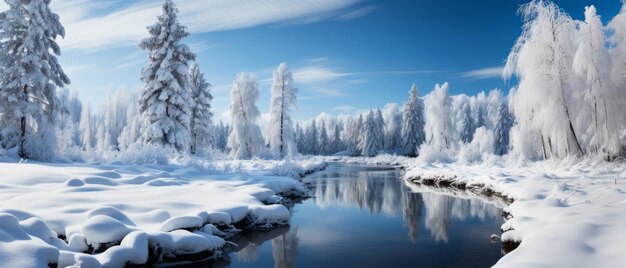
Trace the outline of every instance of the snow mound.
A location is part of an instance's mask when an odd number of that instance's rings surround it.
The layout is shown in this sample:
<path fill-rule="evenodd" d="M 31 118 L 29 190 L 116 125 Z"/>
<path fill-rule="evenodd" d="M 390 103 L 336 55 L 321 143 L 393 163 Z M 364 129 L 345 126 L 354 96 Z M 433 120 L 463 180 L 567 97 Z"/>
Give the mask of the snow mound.
<path fill-rule="evenodd" d="M 59 258 L 59 250 L 56 248 L 47 244 L 39 238 L 30 236 L 20 224 L 17 218 L 10 214 L 0 213 L 0 260 L 2 263 L 2 267 L 14 268 L 29 267 L 47 267 L 48 264 L 57 263 Z M 40 234 L 47 233 L 39 228 L 43 227 L 31 221 L 31 224 L 27 224 L 26 228 Z"/>
<path fill-rule="evenodd" d="M 160 231 L 167 232 L 176 230 L 181 229 L 196 229 L 202 227 L 204 221 L 201 217 L 197 216 L 181 216 L 179 217 L 175 217 L 168 220 L 159 228 Z"/>
<path fill-rule="evenodd" d="M 97 249 L 101 244 L 105 244 L 120 241 L 128 234 L 133 231 L 123 223 L 116 219 L 105 215 L 95 215 L 87 220 L 87 221 L 83 226 L 82 230 L 88 244 Z"/>

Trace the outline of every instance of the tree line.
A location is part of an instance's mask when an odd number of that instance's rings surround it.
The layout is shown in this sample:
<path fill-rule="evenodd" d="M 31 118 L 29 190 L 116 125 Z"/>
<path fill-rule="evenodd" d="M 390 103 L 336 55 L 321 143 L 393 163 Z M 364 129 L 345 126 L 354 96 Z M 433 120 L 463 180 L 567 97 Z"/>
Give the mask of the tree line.
<path fill-rule="evenodd" d="M 256 76 L 251 73 L 239 73 L 233 83 L 229 111 L 231 123 L 213 122 L 211 85 L 206 81 L 194 54 L 182 41 L 190 34 L 177 18 L 178 11 L 172 0 L 165 0 L 157 22 L 147 28 L 149 37 L 140 42 L 139 47 L 148 53 L 148 60 L 140 75 L 143 86 L 137 95 L 122 89 L 110 94 L 97 112 L 88 104 L 82 103 L 77 94 L 65 89 L 71 82 L 58 62 L 60 49 L 55 40 L 66 35 L 57 15 L 52 12 L 47 0 L 16 0 L 7 2 L 9 9 L 0 14 L 0 145 L 23 158 L 51 160 L 59 155 L 79 159 L 86 152 L 109 152 L 144 149 L 153 146 L 179 153 L 206 155 L 219 150 L 236 159 L 291 157 L 297 154 L 371 156 L 387 153 L 418 157 L 425 161 L 481 161 L 487 155 L 510 155 L 535 160 L 572 156 L 599 155 L 609 160 L 624 156 L 626 149 L 626 8 L 604 25 L 594 6 L 586 7 L 584 21 L 575 20 L 549 0 L 534 0 L 520 7 L 523 23 L 522 32 L 508 56 L 503 76 L 508 80 L 514 77 L 516 84 L 507 95 L 497 89 L 471 96 L 463 95 L 449 96 L 449 84 L 436 85 L 433 91 L 421 97 L 415 84 L 409 91 L 408 98 L 402 105 L 390 104 L 381 109 L 371 109 L 352 116 L 344 115 L 333 117 L 323 114 L 312 120 L 297 122 L 291 118 L 297 106 L 297 82 L 286 63 L 282 63 L 273 71 L 269 116 L 262 129 L 259 123 L 261 114 L 257 106 L 259 91 Z"/>

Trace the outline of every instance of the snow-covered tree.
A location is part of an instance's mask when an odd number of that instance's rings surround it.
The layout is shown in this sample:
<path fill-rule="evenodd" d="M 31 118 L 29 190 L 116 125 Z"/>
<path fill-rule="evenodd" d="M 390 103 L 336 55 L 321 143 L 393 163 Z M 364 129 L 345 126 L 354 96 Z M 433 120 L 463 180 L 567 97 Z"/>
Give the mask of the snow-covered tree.
<path fill-rule="evenodd" d="M 319 153 L 319 144 L 318 142 L 319 134 L 316 121 L 317 120 L 313 119 L 310 125 L 305 133 L 306 138 L 305 143 L 306 143 L 305 147 L 306 147 L 304 152 L 307 154 L 314 155 Z"/>
<path fill-rule="evenodd" d="M 134 104 L 136 104 L 136 98 L 135 94 L 130 94 L 127 88 L 122 87 L 108 94 L 109 95 L 101 105 L 98 118 L 103 121 L 98 123 L 102 128 L 102 133 L 101 137 L 106 140 L 98 140 L 96 143 L 102 145 L 98 147 L 108 150 L 120 150 L 122 147 L 119 142 L 124 131 L 130 124 L 136 124 L 136 122 L 132 122 L 136 114 Z M 129 115 L 130 112 L 133 116 Z"/>
<path fill-rule="evenodd" d="M 305 153 L 305 144 L 304 139 L 305 141 L 305 135 L 303 129 L 300 124 L 301 123 L 297 123 L 295 129 L 295 139 L 298 152 L 303 153 Z"/>
<path fill-rule="evenodd" d="M 474 120 L 477 116 L 473 116 L 470 106 L 470 99 L 465 95 L 458 95 L 453 98 L 453 106 L 457 128 L 457 133 L 459 134 L 459 138 L 463 143 L 467 143 L 471 142 L 475 132 L 476 128 L 474 124 Z M 482 115 L 477 117 L 482 118 Z"/>
<path fill-rule="evenodd" d="M 609 53 L 611 60 L 611 79 L 613 82 L 616 90 L 614 95 L 607 99 L 612 101 L 611 105 L 615 107 L 615 111 L 622 111 L 626 110 L 626 90 L 622 90 L 626 87 L 626 2 L 624 2 L 621 11 L 609 23 L 609 28 L 613 33 L 610 37 L 610 41 L 613 46 L 609 51 Z M 626 155 L 626 114 L 622 112 L 613 112 L 610 118 L 615 125 L 614 127 L 617 132 L 621 132 L 621 153 Z"/>
<path fill-rule="evenodd" d="M 329 150 L 328 154 L 335 154 L 339 152 L 344 150 L 344 147 L 343 142 L 341 138 L 341 133 L 338 125 L 336 124 L 335 124 L 330 142 Z"/>
<path fill-rule="evenodd" d="M 273 79 L 271 95 L 270 112 L 270 120 L 267 126 L 266 135 L 272 153 L 281 157 L 291 156 L 296 153 L 297 149 L 295 141 L 293 126 L 293 122 L 291 118 L 291 112 L 296 107 L 297 101 L 297 90 L 294 85 L 292 72 L 288 69 L 287 65 L 283 61 L 273 73 Z"/>
<path fill-rule="evenodd" d="M 611 121 L 620 117 L 615 115 L 619 108 L 619 104 L 614 106 L 614 99 L 620 95 L 610 77 L 611 59 L 608 49 L 605 44 L 607 40 L 602 22 L 594 6 L 585 7 L 585 21 L 579 24 L 578 47 L 573 62 L 573 68 L 576 74 L 583 78 L 586 83 L 586 88 L 584 92 L 584 101 L 586 105 L 582 110 L 589 111 L 579 116 L 579 121 L 584 121 L 584 135 L 580 138 L 587 146 L 587 152 L 600 152 L 611 155 L 616 155 L 620 151 L 619 140 L 619 131 L 615 128 L 620 122 Z M 591 121 L 591 124 L 585 123 Z"/>
<path fill-rule="evenodd" d="M 425 125 L 425 146 L 421 147 L 420 157 L 427 162 L 440 161 L 448 161 L 452 158 L 451 154 L 456 150 L 457 142 L 455 139 L 456 135 L 452 122 L 452 118 L 450 109 L 451 105 L 451 101 L 448 92 L 449 86 L 447 82 L 442 85 L 437 84 L 432 92 L 425 97 L 425 115 L 426 120 Z"/>
<path fill-rule="evenodd" d="M 414 84 L 409 93 L 409 99 L 404 105 L 403 111 L 402 138 L 402 143 L 404 154 L 407 156 L 416 157 L 419 153 L 419 147 L 425 140 L 424 125 L 425 123 L 423 101 L 419 98 L 418 86 Z"/>
<path fill-rule="evenodd" d="M 259 154 L 264 147 L 264 143 L 262 139 L 261 132 L 257 122 L 260 116 L 260 112 L 255 103 L 259 97 L 259 93 L 256 78 L 254 74 L 240 73 L 234 82 L 231 94 L 230 114 L 232 119 L 232 129 L 229 136 L 228 143 L 228 147 L 232 156 L 236 159 L 249 159 Z"/>
<path fill-rule="evenodd" d="M 360 114 L 357 119 L 353 120 L 347 124 L 346 133 L 346 137 L 347 149 L 349 156 L 358 156 L 362 154 L 361 141 L 363 138 L 363 129 L 364 123 L 363 116 Z"/>
<path fill-rule="evenodd" d="M 80 142 L 82 150 L 91 150 L 93 147 L 93 136 L 94 126 L 92 122 L 91 106 L 88 102 L 82 109 L 81 117 L 79 125 L 80 137 Z"/>
<path fill-rule="evenodd" d="M 517 120 L 517 127 L 513 129 L 513 139 L 515 143 L 512 147 L 516 154 L 535 159 L 541 158 L 562 157 L 569 155 L 579 155 L 583 154 L 578 136 L 575 130 L 567 100 L 569 91 L 571 87 L 569 79 L 571 75 L 572 59 L 574 52 L 572 40 L 576 27 L 572 19 L 552 2 L 543 0 L 534 0 L 522 6 L 520 10 L 524 21 L 523 31 L 507 60 L 504 72 L 504 77 L 508 78 L 515 74 L 519 81 L 511 108 Z"/>
<path fill-rule="evenodd" d="M 473 96 L 469 99 L 469 103 L 471 112 L 473 128 L 470 132 L 472 137 L 477 128 L 484 127 L 482 126 L 488 127 L 489 122 L 486 117 L 487 117 L 486 107 L 487 105 L 487 95 L 482 91 L 477 94 L 477 95 Z"/>
<path fill-rule="evenodd" d="M 377 113 L 372 110 L 370 110 L 364 122 L 363 127 L 363 138 L 361 141 L 361 146 L 363 155 L 371 157 L 375 156 L 384 151 L 384 134 L 382 131 L 381 125 L 378 121 Z"/>
<path fill-rule="evenodd" d="M 330 149 L 329 144 L 329 139 L 328 132 L 326 129 L 326 123 L 325 121 L 321 121 L 319 132 L 318 145 L 318 154 L 322 155 L 326 155 L 328 154 Z"/>
<path fill-rule="evenodd" d="M 82 104 L 76 92 L 72 92 L 66 88 L 62 88 L 57 91 L 57 98 L 59 102 L 59 107 L 58 126 L 63 133 L 63 135 L 68 137 L 61 137 L 65 140 L 64 146 L 74 146 L 80 144 L 79 128 L 80 114 L 82 110 Z"/>
<path fill-rule="evenodd" d="M 137 143 L 140 138 L 141 134 L 141 119 L 137 112 L 136 105 L 138 97 L 137 94 L 133 93 L 128 95 L 126 101 L 127 102 L 125 111 L 126 120 L 126 124 L 121 132 L 117 138 L 118 147 L 121 149 L 126 149 L 132 144 Z"/>
<path fill-rule="evenodd" d="M 51 0 L 14 0 L 6 2 L 10 8 L 0 14 L 0 113 L 2 113 L 2 135 L 5 140 L 11 140 L 13 146 L 17 146 L 19 156 L 25 158 L 37 158 L 41 159 L 50 158 L 55 144 L 55 131 L 47 128 L 53 128 L 59 108 L 56 92 L 56 87 L 62 87 L 69 84 L 70 80 L 63 71 L 57 59 L 60 54 L 60 48 L 56 42 L 58 36 L 64 37 L 65 32 L 58 15 L 52 12 L 49 6 Z M 45 146 L 38 148 L 29 148 L 27 144 Z"/>
<path fill-rule="evenodd" d="M 385 132 L 385 126 L 386 124 L 381 109 L 377 109 L 376 112 L 375 117 L 375 121 L 376 133 L 380 140 L 382 147 L 379 153 L 380 153 L 384 152 L 386 144 L 385 137 L 386 137 Z"/>
<path fill-rule="evenodd" d="M 214 136 L 213 140 L 214 142 L 213 147 L 217 149 L 222 151 L 226 151 L 228 139 L 229 133 L 230 135 L 230 130 L 228 125 L 224 125 L 224 123 L 220 120 L 219 124 L 215 126 L 214 127 L 215 131 L 214 132 Z"/>
<path fill-rule="evenodd" d="M 390 103 L 385 106 L 383 110 L 383 114 L 385 125 L 385 149 L 389 152 L 395 153 L 398 149 L 402 147 L 402 123 L 403 125 L 402 116 L 402 112 L 399 106 L 395 103 Z"/>
<path fill-rule="evenodd" d="M 144 85 L 139 98 L 138 109 L 142 119 L 143 142 L 175 147 L 179 151 L 184 151 L 189 148 L 190 136 L 190 121 L 192 114 L 191 110 L 194 105 L 188 79 L 188 62 L 196 57 L 187 46 L 179 42 L 189 35 L 185 27 L 178 22 L 177 14 L 178 10 L 172 0 L 164 0 L 162 13 L 158 18 L 157 24 L 148 27 L 149 37 L 141 41 L 140 47 L 150 53 L 148 63 L 142 70 L 141 79 Z"/>
<path fill-rule="evenodd" d="M 192 116 L 190 124 L 191 153 L 195 154 L 209 148 L 213 142 L 212 127 L 212 121 L 211 102 L 213 98 L 209 90 L 211 85 L 205 80 L 204 75 L 200 70 L 200 68 L 197 62 L 193 62 L 189 69 L 189 85 L 194 103 L 195 104 L 192 109 Z"/>
<path fill-rule="evenodd" d="M 493 127 L 492 131 L 494 136 L 494 153 L 498 155 L 508 154 L 510 130 L 513 124 L 513 120 L 509 111 L 506 100 L 500 90 L 492 90 L 489 94 L 488 98 L 489 100 L 489 112 Z"/>

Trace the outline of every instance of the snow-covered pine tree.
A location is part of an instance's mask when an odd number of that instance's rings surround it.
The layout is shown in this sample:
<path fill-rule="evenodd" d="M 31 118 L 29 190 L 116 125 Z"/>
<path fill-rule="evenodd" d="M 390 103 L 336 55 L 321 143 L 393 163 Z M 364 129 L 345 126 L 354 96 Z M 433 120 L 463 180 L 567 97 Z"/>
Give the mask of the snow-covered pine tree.
<path fill-rule="evenodd" d="M 292 73 L 283 61 L 273 73 L 273 80 L 271 93 L 270 114 L 270 122 L 268 123 L 266 131 L 271 152 L 276 155 L 282 158 L 293 155 L 297 152 L 293 127 L 293 122 L 291 118 L 291 113 L 297 104 L 297 90 L 294 86 L 293 77 Z"/>
<path fill-rule="evenodd" d="M 190 51 L 188 46 L 180 43 L 181 40 L 189 35 L 185 27 L 179 23 L 177 16 L 178 10 L 172 0 L 164 0 L 162 12 L 156 24 L 148 27 L 149 37 L 141 41 L 140 47 L 150 53 L 148 63 L 142 70 L 141 79 L 144 85 L 139 98 L 138 111 L 141 114 L 143 141 L 147 143 L 158 144 L 166 146 L 171 146 L 181 152 L 189 149 L 191 109 L 194 105 L 190 90 L 188 78 L 188 61 L 195 59 L 195 55 Z"/>
<path fill-rule="evenodd" d="M 455 111 L 458 113 L 456 117 L 457 121 L 457 130 L 459 134 L 459 137 L 462 142 L 467 143 L 471 142 L 476 128 L 474 125 L 474 116 L 473 116 L 470 108 L 470 104 L 466 96 L 462 95 L 456 97 L 462 97 L 455 100 L 461 103 L 454 106 L 458 106 L 458 111 Z M 482 118 L 482 116 L 479 117 Z"/>
<path fill-rule="evenodd" d="M 568 155 L 582 155 L 583 153 L 577 134 L 575 130 L 567 99 L 567 94 L 571 87 L 569 83 L 572 71 L 572 58 L 574 54 L 572 41 L 576 26 L 573 20 L 551 1 L 541 0 L 534 0 L 522 6 L 520 10 L 524 21 L 523 31 L 508 57 L 504 70 L 504 75 L 507 79 L 514 75 L 518 77 L 519 83 L 511 108 L 517 121 L 517 125 L 512 131 L 512 147 L 515 153 L 524 157 L 534 159 L 557 157 L 564 157 Z"/>
<path fill-rule="evenodd" d="M 487 95 L 482 91 L 476 95 L 471 97 L 469 101 L 472 119 L 473 129 L 471 129 L 471 136 L 473 136 L 476 129 L 484 126 L 487 127 L 488 121 L 486 118 L 487 116 L 486 112 L 487 100 Z"/>
<path fill-rule="evenodd" d="M 363 133 L 364 119 L 361 113 L 358 117 L 348 124 L 348 128 L 346 129 L 347 143 L 347 151 L 350 156 L 357 156 L 362 155 L 361 141 L 363 138 Z"/>
<path fill-rule="evenodd" d="M 81 148 L 84 150 L 90 151 L 93 147 L 93 128 L 91 110 L 91 106 L 88 102 L 82 109 L 81 117 L 79 125 L 80 136 L 80 140 Z"/>
<path fill-rule="evenodd" d="M 381 109 L 377 109 L 376 111 L 375 118 L 375 127 L 376 133 L 375 131 L 376 136 L 379 140 L 380 143 L 382 147 L 380 149 L 378 153 L 383 153 L 385 149 L 385 123 L 383 115 Z"/>
<path fill-rule="evenodd" d="M 333 133 L 330 142 L 329 150 L 328 154 L 332 155 L 344 150 L 343 142 L 341 138 L 341 133 L 338 125 L 336 123 L 333 129 Z"/>
<path fill-rule="evenodd" d="M 225 124 L 220 120 L 219 124 L 215 126 L 214 127 L 215 130 L 213 134 L 214 135 L 213 142 L 214 140 L 213 147 L 221 151 L 225 151 L 226 150 L 229 133 L 229 130 L 227 125 L 223 125 Z"/>
<path fill-rule="evenodd" d="M 238 159 L 249 159 L 258 155 L 264 147 L 264 143 L 262 139 L 261 132 L 257 122 L 260 116 L 260 112 L 255 103 L 259 97 L 259 93 L 256 78 L 254 74 L 240 73 L 233 84 L 233 88 L 231 92 L 231 98 L 230 113 L 232 120 L 232 128 L 228 140 L 228 147 L 233 158 Z"/>
<path fill-rule="evenodd" d="M 306 138 L 305 142 L 306 144 L 306 148 L 305 153 L 311 155 L 315 155 L 319 153 L 319 144 L 318 142 L 319 134 L 317 126 L 316 119 L 313 119 L 305 134 Z"/>
<path fill-rule="evenodd" d="M 493 116 L 490 116 L 492 120 L 494 140 L 494 153 L 498 155 L 504 155 L 508 153 L 509 149 L 509 133 L 513 124 L 513 120 L 510 113 L 505 99 L 500 90 L 492 90 L 489 94 L 489 102 L 490 110 L 492 110 Z"/>
<path fill-rule="evenodd" d="M 404 105 L 403 112 L 402 139 L 403 140 L 402 144 L 404 153 L 406 156 L 415 157 L 419 155 L 419 147 L 425 140 L 424 126 L 425 122 L 424 115 L 424 108 L 423 103 L 419 96 L 417 85 L 414 84 L 409 93 L 409 99 Z"/>
<path fill-rule="evenodd" d="M 384 106 L 383 114 L 385 125 L 385 148 L 387 152 L 395 153 L 398 149 L 402 147 L 402 137 L 401 133 L 402 129 L 402 112 L 399 106 L 395 103 L 390 103 Z"/>
<path fill-rule="evenodd" d="M 377 116 L 375 111 L 370 110 L 364 122 L 363 127 L 363 138 L 361 141 L 362 155 L 372 157 L 377 155 L 383 151 L 383 139 L 382 134 L 379 130 L 379 124 L 377 121 Z"/>
<path fill-rule="evenodd" d="M 205 80 L 204 75 L 200 70 L 199 64 L 194 61 L 189 68 L 189 85 L 194 103 L 195 104 L 192 109 L 192 116 L 190 124 L 190 150 L 192 154 L 205 151 L 213 144 L 213 136 L 212 129 L 213 125 L 212 121 L 211 102 L 213 98 L 209 90 L 211 85 Z"/>
<path fill-rule="evenodd" d="M 59 133 L 60 138 L 64 140 L 63 145 L 59 146 L 67 149 L 80 144 L 80 140 L 78 127 L 80 118 L 81 106 L 80 100 L 78 98 L 76 92 L 70 92 L 70 90 L 66 88 L 57 89 L 57 98 L 59 102 L 59 113 L 57 125 L 62 133 Z"/>
<path fill-rule="evenodd" d="M 298 152 L 303 153 L 305 153 L 305 143 L 304 145 L 305 136 L 304 132 L 299 122 L 296 124 L 295 133 L 295 139 Z"/>
<path fill-rule="evenodd" d="M 136 98 L 134 94 L 129 94 L 128 89 L 123 87 L 122 87 L 110 93 L 100 108 L 99 116 L 102 120 L 103 132 L 103 137 L 105 137 L 107 141 L 97 141 L 102 144 L 101 148 L 104 148 L 112 150 L 121 150 L 119 141 L 125 129 L 128 125 L 134 123 L 128 120 L 134 119 L 127 114 L 132 113 L 134 118 L 136 114 L 135 110 Z M 132 109 L 128 109 L 130 105 Z"/>
<path fill-rule="evenodd" d="M 53 128 L 55 123 L 59 104 L 56 95 L 56 88 L 70 84 L 70 80 L 63 71 L 57 59 L 60 54 L 60 48 L 55 40 L 59 36 L 64 37 L 65 33 L 64 28 L 60 23 L 59 16 L 50 10 L 50 0 L 14 0 L 6 2 L 10 8 L 0 14 L 0 113 L 2 113 L 2 135 L 6 141 L 12 141 L 12 146 L 17 146 L 19 157 L 26 158 L 49 159 L 54 152 L 55 142 L 55 131 L 46 128 Z M 32 144 L 32 148 L 27 145 Z"/>
<path fill-rule="evenodd" d="M 326 129 L 326 123 L 325 121 L 321 121 L 319 132 L 319 136 L 318 143 L 319 147 L 318 154 L 322 155 L 326 155 L 328 154 L 330 149 L 329 146 L 329 138 L 328 133 Z"/>

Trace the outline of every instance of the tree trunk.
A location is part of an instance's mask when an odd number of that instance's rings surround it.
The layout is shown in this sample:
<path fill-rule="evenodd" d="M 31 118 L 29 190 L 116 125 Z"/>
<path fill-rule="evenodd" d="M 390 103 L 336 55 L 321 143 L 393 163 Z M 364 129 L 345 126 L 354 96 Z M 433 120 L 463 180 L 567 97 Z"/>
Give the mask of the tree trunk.
<path fill-rule="evenodd" d="M 26 136 L 26 117 L 24 116 L 23 115 L 20 119 L 20 144 L 18 154 L 20 158 L 26 158 L 26 155 L 24 147 Z"/>

